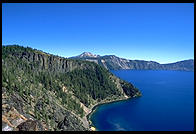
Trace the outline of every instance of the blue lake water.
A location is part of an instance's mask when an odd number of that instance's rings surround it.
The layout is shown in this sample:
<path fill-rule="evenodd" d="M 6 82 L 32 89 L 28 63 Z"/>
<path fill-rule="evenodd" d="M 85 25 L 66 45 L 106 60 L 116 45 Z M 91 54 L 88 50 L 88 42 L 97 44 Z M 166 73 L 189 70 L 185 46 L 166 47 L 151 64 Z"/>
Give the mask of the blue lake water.
<path fill-rule="evenodd" d="M 126 101 L 123 101 L 107 104 L 102 105 L 97 108 L 95 113 L 92 114 L 91 120 L 97 129 L 101 131 L 193 131 L 194 127 L 194 72 L 178 71 L 164 71 L 142 70 L 119 70 L 117 71 L 112 71 L 115 75 L 125 80 L 134 84 L 141 91 L 143 96 L 138 98 L 130 99 Z"/>

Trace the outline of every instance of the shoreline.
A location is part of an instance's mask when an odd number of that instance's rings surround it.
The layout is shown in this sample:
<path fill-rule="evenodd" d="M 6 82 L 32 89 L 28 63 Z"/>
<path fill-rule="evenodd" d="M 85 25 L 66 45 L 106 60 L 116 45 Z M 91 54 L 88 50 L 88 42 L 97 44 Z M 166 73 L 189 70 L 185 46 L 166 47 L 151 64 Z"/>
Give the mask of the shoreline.
<path fill-rule="evenodd" d="M 107 101 L 108 100 L 104 100 L 93 105 L 89 108 L 90 112 L 85 115 L 85 117 L 89 125 L 89 130 L 91 127 L 95 127 L 91 120 L 91 117 L 93 113 L 97 110 L 97 107 L 105 104 L 108 104 L 122 101 L 126 101 L 133 98 L 141 97 L 142 96 L 141 93 L 138 92 L 137 94 L 132 97 L 127 97 L 123 96 L 123 98 L 111 100 Z"/>

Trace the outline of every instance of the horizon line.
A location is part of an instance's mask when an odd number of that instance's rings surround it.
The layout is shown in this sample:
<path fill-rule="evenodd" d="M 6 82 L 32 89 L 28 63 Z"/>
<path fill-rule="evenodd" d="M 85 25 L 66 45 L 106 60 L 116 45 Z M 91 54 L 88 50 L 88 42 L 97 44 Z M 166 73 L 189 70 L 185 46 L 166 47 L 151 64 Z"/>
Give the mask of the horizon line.
<path fill-rule="evenodd" d="M 93 54 L 94 55 L 101 56 L 99 57 L 108 56 L 115 56 L 122 59 L 131 60 L 147 61 L 158 62 L 156 63 L 163 64 L 169 64 L 178 62 L 188 60 L 194 60 L 194 56 L 193 58 L 178 60 L 178 61 L 163 63 L 161 63 L 155 60 L 151 60 L 137 59 L 132 59 L 116 56 L 118 55 L 112 54 L 105 54 L 103 55 L 95 54 L 89 51 L 84 51 L 77 55 L 73 56 L 65 56 L 61 55 L 48 52 L 47 52 L 44 50 L 39 49 L 35 48 L 32 47 L 27 45 L 28 46 L 25 46 L 17 44 L 11 44 L 13 45 L 7 44 L 9 45 L 2 44 L 2 46 L 14 46 L 14 45 L 23 47 L 27 48 L 27 47 L 37 50 L 47 53 L 52 55 L 57 56 L 64 58 L 68 58 L 67 59 L 69 58 L 78 56 L 86 52 L 89 53 Z"/>

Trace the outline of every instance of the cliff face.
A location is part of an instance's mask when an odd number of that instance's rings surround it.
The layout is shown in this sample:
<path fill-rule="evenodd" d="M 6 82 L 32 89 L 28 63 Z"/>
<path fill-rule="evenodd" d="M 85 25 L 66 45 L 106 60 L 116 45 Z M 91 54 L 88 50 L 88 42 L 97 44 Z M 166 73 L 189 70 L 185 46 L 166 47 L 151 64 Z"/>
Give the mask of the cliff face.
<path fill-rule="evenodd" d="M 34 52 L 29 51 L 29 52 L 16 53 L 12 53 L 11 55 L 29 63 L 32 63 L 31 69 L 46 70 L 52 72 L 60 72 L 64 73 L 69 72 L 77 68 L 78 69 L 88 69 L 88 66 L 86 66 L 85 62 L 76 61 L 67 59 L 61 57 L 48 54 L 44 53 L 40 51 L 36 51 Z M 36 64 L 36 66 L 33 66 L 33 64 Z"/>
<path fill-rule="evenodd" d="M 131 84 L 118 78 L 104 68 L 94 63 L 86 61 L 67 59 L 49 54 L 30 48 L 21 47 L 16 45 L 11 46 L 3 46 L 2 53 L 2 127 L 2 131 L 13 130 L 89 130 L 89 125 L 86 119 L 86 116 L 94 105 L 100 102 L 111 100 L 125 99 L 128 97 L 132 97 L 141 95 L 138 89 Z"/>
<path fill-rule="evenodd" d="M 92 57 L 88 56 L 82 57 L 78 56 L 74 57 L 71 57 L 71 59 L 80 59 L 94 62 L 105 67 L 106 69 L 113 70 L 127 69 L 142 70 L 173 70 L 190 71 L 194 71 L 194 60 L 188 60 L 180 61 L 175 63 L 165 64 L 161 64 L 157 62 L 153 61 L 135 60 L 129 60 L 122 58 L 120 58 L 114 55 L 105 55 L 107 56 Z"/>

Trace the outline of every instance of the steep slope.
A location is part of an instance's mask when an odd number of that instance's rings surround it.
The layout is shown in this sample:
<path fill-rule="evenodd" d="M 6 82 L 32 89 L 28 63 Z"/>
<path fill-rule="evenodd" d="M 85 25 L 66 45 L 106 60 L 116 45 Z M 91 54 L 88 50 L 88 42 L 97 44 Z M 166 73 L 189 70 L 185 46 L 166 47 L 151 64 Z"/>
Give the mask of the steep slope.
<path fill-rule="evenodd" d="M 2 123 L 2 127 L 3 131 L 10 130 L 84 130 L 89 130 L 89 123 L 86 117 L 92 110 L 95 105 L 106 102 L 130 98 L 133 97 L 140 96 L 141 94 L 138 89 L 133 86 L 132 84 L 118 78 L 104 68 L 94 63 L 86 61 L 67 59 L 49 54 L 38 50 L 27 47 L 27 48 L 16 45 L 2 46 Z"/>
<path fill-rule="evenodd" d="M 105 67 L 106 69 L 113 70 L 127 69 L 144 70 L 175 70 L 190 71 L 194 71 L 194 60 L 188 60 L 180 61 L 175 63 L 165 64 L 161 64 L 157 62 L 153 61 L 135 60 L 129 60 L 122 58 L 120 58 L 114 55 L 109 55 L 94 57 L 86 55 L 85 57 L 76 56 L 74 57 L 70 57 L 70 59 L 80 59 L 88 61 L 94 62 Z M 91 55 L 93 55 L 92 53 Z"/>

